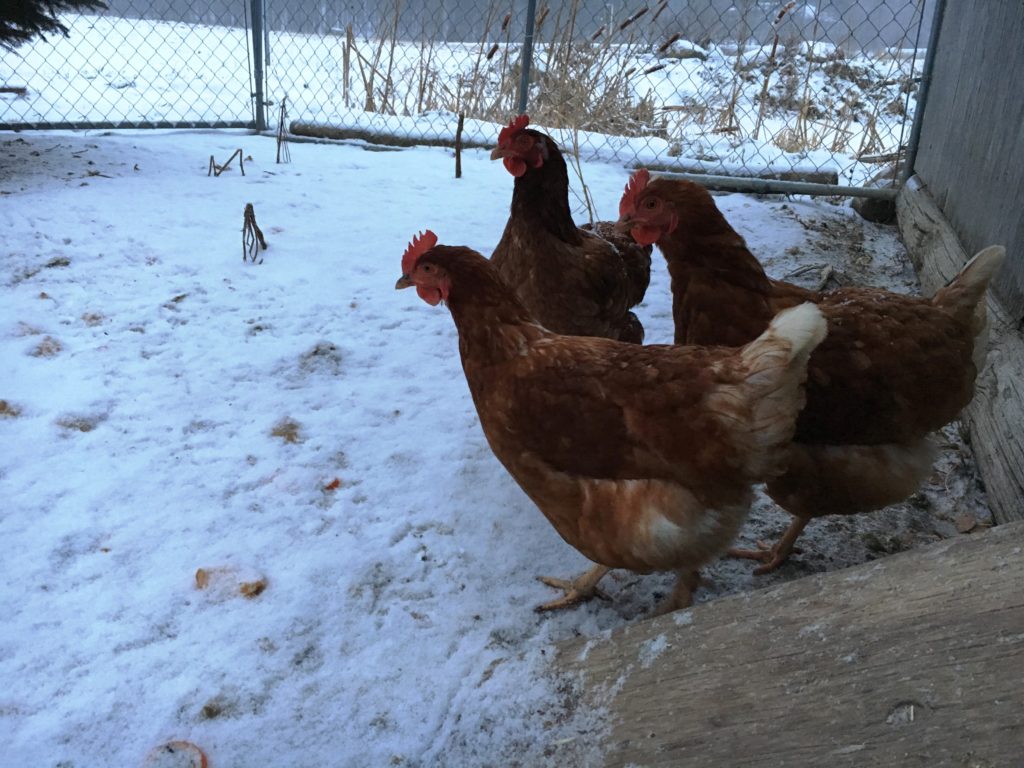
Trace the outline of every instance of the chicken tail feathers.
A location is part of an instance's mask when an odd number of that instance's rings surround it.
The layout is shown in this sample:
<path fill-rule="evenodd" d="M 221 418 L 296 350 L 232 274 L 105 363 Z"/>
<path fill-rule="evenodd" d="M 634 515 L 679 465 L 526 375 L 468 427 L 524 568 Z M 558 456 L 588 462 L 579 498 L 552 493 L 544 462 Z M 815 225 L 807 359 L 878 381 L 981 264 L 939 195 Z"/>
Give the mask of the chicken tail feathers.
<path fill-rule="evenodd" d="M 983 249 L 970 259 L 957 276 L 946 286 L 938 291 L 932 299 L 933 304 L 955 309 L 974 309 L 981 301 L 991 280 L 1004 262 L 1006 253 L 1004 246 L 993 245 Z"/>
<path fill-rule="evenodd" d="M 781 312 L 775 316 L 766 331 L 746 348 L 749 349 L 760 342 L 781 339 L 789 340 L 791 358 L 804 368 L 811 353 L 824 339 L 827 333 L 827 323 L 820 309 L 813 303 L 807 302 Z"/>
<path fill-rule="evenodd" d="M 811 302 L 778 313 L 764 333 L 737 352 L 746 375 L 742 381 L 718 391 L 713 406 L 724 419 L 732 423 L 735 442 L 745 473 L 753 480 L 762 480 L 780 473 L 785 467 L 786 447 L 795 433 L 796 420 L 805 403 L 804 383 L 806 379 L 808 359 L 813 351 L 826 337 L 827 323 L 819 308 Z"/>
<path fill-rule="evenodd" d="M 974 339 L 973 358 L 977 372 L 983 367 L 988 345 L 988 325 L 985 296 L 988 285 L 1005 260 L 1005 247 L 993 245 L 983 249 L 970 259 L 957 276 L 946 286 L 938 291 L 932 299 L 933 305 L 947 309 L 955 315 L 968 312 Z"/>

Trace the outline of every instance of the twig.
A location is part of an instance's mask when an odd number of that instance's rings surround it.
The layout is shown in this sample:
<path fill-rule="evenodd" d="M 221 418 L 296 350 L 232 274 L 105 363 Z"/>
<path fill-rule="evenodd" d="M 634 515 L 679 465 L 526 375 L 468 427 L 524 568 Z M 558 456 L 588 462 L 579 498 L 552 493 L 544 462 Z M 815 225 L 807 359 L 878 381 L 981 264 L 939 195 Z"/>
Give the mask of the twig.
<path fill-rule="evenodd" d="M 464 112 L 459 114 L 455 138 L 455 178 L 461 178 L 462 174 L 461 160 L 462 142 L 462 138 L 465 116 Z"/>
<path fill-rule="evenodd" d="M 350 58 L 353 42 L 352 24 L 351 23 L 346 26 L 346 34 L 342 57 L 342 86 L 344 103 L 346 108 L 350 108 L 349 95 L 350 63 Z"/>
<path fill-rule="evenodd" d="M 569 165 L 580 182 L 582 190 L 582 197 L 587 209 L 588 220 L 592 226 L 595 220 L 595 212 L 592 197 L 588 186 L 584 177 L 580 155 L 579 130 L 577 126 L 572 126 L 570 130 L 570 134 L 572 142 L 572 150 L 569 156 Z"/>
<path fill-rule="evenodd" d="M 777 14 L 772 24 L 774 34 L 772 46 L 768 61 L 765 67 L 765 74 L 759 101 L 759 109 L 752 136 L 754 140 L 758 140 L 760 130 L 763 122 L 767 100 L 770 80 L 775 68 L 779 37 L 779 27 L 786 15 L 797 3 L 793 0 L 785 5 Z"/>
<path fill-rule="evenodd" d="M 256 223 L 253 204 L 248 202 L 245 206 L 242 234 L 243 256 L 243 262 L 250 261 L 255 264 L 263 263 L 262 257 L 257 261 L 258 250 L 267 250 L 267 245 L 262 232 Z"/>
<path fill-rule="evenodd" d="M 237 156 L 239 161 L 239 166 L 243 177 L 245 175 L 244 166 L 241 147 L 232 154 L 226 162 L 221 165 L 217 164 L 212 154 L 210 157 L 208 171 L 208 178 L 211 174 L 217 177 L 228 168 L 232 160 Z"/>
<path fill-rule="evenodd" d="M 276 164 L 287 163 L 291 162 L 290 151 L 286 137 L 286 132 L 285 128 L 287 113 L 286 103 L 287 95 L 282 100 L 280 109 L 278 126 L 277 131 L 277 147 Z"/>

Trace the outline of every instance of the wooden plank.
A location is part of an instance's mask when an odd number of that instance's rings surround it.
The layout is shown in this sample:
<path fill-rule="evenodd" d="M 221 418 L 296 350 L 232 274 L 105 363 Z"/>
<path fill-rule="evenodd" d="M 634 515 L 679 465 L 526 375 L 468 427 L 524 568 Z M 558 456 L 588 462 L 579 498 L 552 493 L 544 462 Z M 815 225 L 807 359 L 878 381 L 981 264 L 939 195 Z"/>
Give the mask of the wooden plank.
<path fill-rule="evenodd" d="M 977 380 L 975 397 L 964 411 L 963 418 L 970 431 L 971 443 L 985 484 L 990 506 L 998 522 L 1024 519 L 1024 336 L 1000 300 L 990 295 L 988 305 L 990 328 L 988 361 Z M 931 294 L 954 277 L 966 262 L 968 257 L 951 226 L 929 193 L 916 178 L 910 180 L 897 197 L 897 214 L 902 237 L 919 275 L 924 293 Z"/>
<path fill-rule="evenodd" d="M 733 767 L 798 766 L 974 766 L 987 768 L 1024 765 L 1024 523 L 1014 523 L 974 536 L 958 538 L 846 570 L 824 574 L 725 599 L 633 625 L 600 638 L 568 642 L 558 647 L 557 666 L 581 682 L 584 704 L 606 717 L 600 749 L 604 765 Z"/>

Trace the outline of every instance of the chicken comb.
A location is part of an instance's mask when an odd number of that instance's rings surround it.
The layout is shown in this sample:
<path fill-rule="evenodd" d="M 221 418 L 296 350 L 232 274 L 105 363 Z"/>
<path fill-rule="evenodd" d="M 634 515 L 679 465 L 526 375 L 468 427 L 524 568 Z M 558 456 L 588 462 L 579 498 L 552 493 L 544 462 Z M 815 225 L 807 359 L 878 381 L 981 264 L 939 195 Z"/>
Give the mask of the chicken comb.
<path fill-rule="evenodd" d="M 413 237 L 403 255 L 402 260 L 402 271 L 404 275 L 410 275 L 416 263 L 421 256 L 436 245 L 437 241 L 437 235 L 428 229 L 423 232 Z"/>
<path fill-rule="evenodd" d="M 619 212 L 621 217 L 636 211 L 637 198 L 646 187 L 650 179 L 650 174 L 648 170 L 644 168 L 639 168 L 631 177 L 625 188 L 624 193 L 620 201 Z"/>
<path fill-rule="evenodd" d="M 501 130 L 499 134 L 498 141 L 498 146 L 505 146 L 521 131 L 529 124 L 529 116 L 526 114 L 522 114 L 515 117 L 510 121 L 509 125 Z"/>

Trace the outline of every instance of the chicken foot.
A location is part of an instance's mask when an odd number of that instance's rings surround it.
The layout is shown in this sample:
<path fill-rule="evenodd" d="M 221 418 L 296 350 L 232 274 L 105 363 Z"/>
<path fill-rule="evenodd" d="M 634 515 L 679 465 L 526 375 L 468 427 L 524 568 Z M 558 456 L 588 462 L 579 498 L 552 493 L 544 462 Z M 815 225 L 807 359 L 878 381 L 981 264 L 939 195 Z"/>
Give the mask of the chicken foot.
<path fill-rule="evenodd" d="M 783 536 L 774 546 L 768 547 L 758 541 L 758 550 L 730 549 L 727 553 L 727 557 L 760 560 L 765 564 L 753 570 L 754 575 L 762 575 L 773 571 L 786 561 L 791 553 L 800 553 L 800 549 L 793 546 L 795 542 L 809 522 L 809 518 L 793 517 L 792 521 Z"/>
<path fill-rule="evenodd" d="M 652 613 L 652 617 L 664 615 L 691 606 L 693 602 L 693 594 L 697 589 L 702 581 L 699 571 L 693 570 L 680 570 L 678 574 L 678 579 L 671 595 L 661 602 Z"/>
<path fill-rule="evenodd" d="M 600 565 L 595 565 L 589 570 L 575 579 L 568 580 L 542 576 L 537 577 L 539 581 L 554 588 L 563 590 L 565 594 L 561 597 L 538 606 L 534 609 L 539 612 L 545 612 L 570 607 L 597 597 L 604 600 L 610 600 L 609 596 L 596 585 L 612 568 Z"/>

